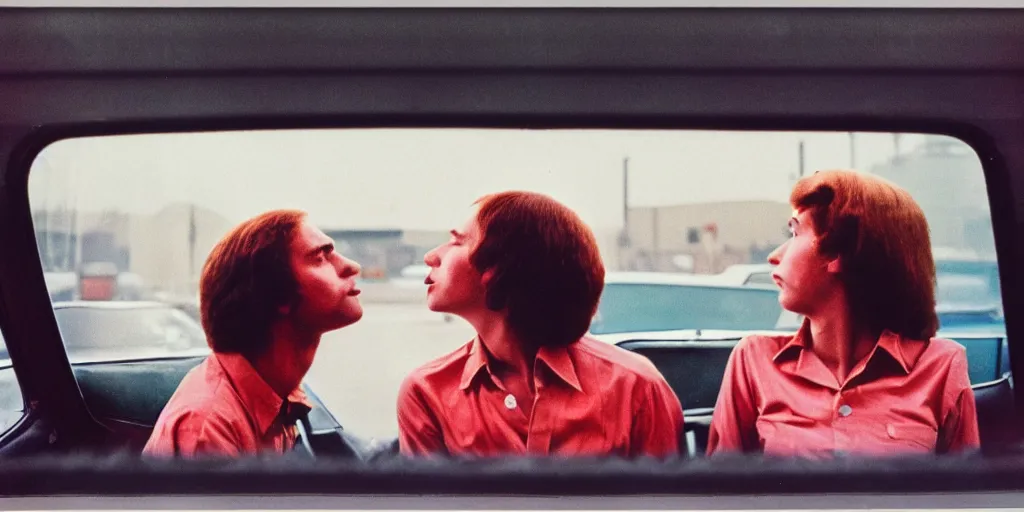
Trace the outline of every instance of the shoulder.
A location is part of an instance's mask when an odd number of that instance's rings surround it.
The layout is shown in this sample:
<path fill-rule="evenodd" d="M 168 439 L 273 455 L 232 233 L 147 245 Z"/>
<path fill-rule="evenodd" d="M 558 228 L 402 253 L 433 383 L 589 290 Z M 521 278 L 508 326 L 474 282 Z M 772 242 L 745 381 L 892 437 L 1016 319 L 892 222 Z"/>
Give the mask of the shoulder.
<path fill-rule="evenodd" d="M 179 390 L 161 413 L 144 451 L 149 454 L 175 454 L 189 455 L 204 451 L 232 453 L 241 443 L 242 433 L 239 429 L 248 424 L 247 418 L 239 416 L 239 409 L 232 399 L 219 392 L 224 389 L 204 390 L 194 394 L 180 392 L 188 390 L 179 386 Z"/>
<path fill-rule="evenodd" d="M 212 367 L 208 359 L 192 370 L 186 375 L 162 412 L 158 423 L 175 430 L 200 430 L 210 425 L 228 425 L 235 421 L 241 406 L 239 398 L 223 373 Z"/>
<path fill-rule="evenodd" d="M 400 397 L 424 388 L 436 388 L 448 385 L 456 385 L 461 378 L 463 369 L 470 354 L 473 343 L 472 340 L 453 351 L 420 365 L 406 376 L 400 387 Z"/>
<path fill-rule="evenodd" d="M 966 358 L 966 349 L 962 344 L 950 339 L 934 337 L 927 341 L 928 345 L 924 352 L 925 355 L 945 360 L 951 360 L 959 358 Z"/>
<path fill-rule="evenodd" d="M 578 342 L 570 346 L 576 357 L 577 364 L 582 364 L 606 367 L 607 370 L 614 370 L 606 375 L 623 377 L 628 376 L 643 381 L 664 381 L 662 374 L 649 359 L 641 355 L 611 344 L 584 335 Z"/>
<path fill-rule="evenodd" d="M 734 352 L 752 355 L 766 355 L 773 358 L 784 346 L 793 340 L 795 334 L 779 334 L 753 333 L 742 337 L 735 347 Z"/>
<path fill-rule="evenodd" d="M 948 339 L 936 337 L 926 341 L 910 342 L 925 344 L 914 367 L 928 373 L 944 372 L 951 377 L 962 377 L 961 381 L 967 379 L 968 371 L 968 364 L 966 347 L 955 341 Z"/>

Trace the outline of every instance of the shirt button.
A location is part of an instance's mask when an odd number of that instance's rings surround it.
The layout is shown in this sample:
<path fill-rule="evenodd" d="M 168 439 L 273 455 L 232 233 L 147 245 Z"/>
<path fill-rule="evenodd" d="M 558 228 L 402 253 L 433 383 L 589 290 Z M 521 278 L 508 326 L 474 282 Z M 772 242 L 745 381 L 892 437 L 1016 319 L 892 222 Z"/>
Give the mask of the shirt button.
<path fill-rule="evenodd" d="M 504 400 L 504 404 L 507 409 L 512 410 L 516 408 L 517 404 L 516 398 L 512 394 L 508 394 Z"/>
<path fill-rule="evenodd" d="M 852 412 L 852 408 L 848 405 L 843 405 L 839 407 L 838 412 L 841 417 L 848 417 Z"/>

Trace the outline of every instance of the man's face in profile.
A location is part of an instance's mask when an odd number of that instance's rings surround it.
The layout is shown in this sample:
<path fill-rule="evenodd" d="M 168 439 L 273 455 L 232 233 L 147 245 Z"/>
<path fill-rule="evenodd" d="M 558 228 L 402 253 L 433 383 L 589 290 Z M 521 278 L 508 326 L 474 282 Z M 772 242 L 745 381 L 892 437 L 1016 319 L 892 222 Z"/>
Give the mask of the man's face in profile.
<path fill-rule="evenodd" d="M 479 243 L 482 236 L 478 223 L 475 208 L 469 218 L 460 229 L 451 229 L 449 241 L 428 252 L 423 261 L 432 269 L 424 282 L 428 285 L 427 294 L 427 306 L 434 311 L 462 315 L 469 313 L 485 306 L 485 293 L 481 274 L 471 262 L 472 253 Z"/>
<path fill-rule="evenodd" d="M 358 298 L 360 292 L 355 279 L 361 269 L 358 264 L 336 252 L 333 240 L 308 221 L 303 221 L 297 229 L 290 245 L 290 261 L 298 288 L 298 301 L 290 312 L 300 324 L 322 333 L 344 327 L 357 321 L 363 316 L 363 310 Z"/>

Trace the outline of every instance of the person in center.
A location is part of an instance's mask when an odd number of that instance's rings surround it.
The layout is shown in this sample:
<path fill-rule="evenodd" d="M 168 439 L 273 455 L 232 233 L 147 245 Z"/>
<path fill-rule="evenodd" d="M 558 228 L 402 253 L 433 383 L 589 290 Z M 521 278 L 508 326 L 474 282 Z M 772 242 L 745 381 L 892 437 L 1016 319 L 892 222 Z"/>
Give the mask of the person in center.
<path fill-rule="evenodd" d="M 406 455 L 486 456 L 525 455 L 660 457 L 679 454 L 684 421 L 680 402 L 659 371 L 644 357 L 586 336 L 603 288 L 605 271 L 593 233 L 572 210 L 543 194 L 512 191 L 486 196 L 474 203 L 474 210 L 462 229 L 452 230 L 450 240 L 424 256 L 431 270 L 426 280 L 428 308 L 464 318 L 478 335 L 455 351 L 417 368 L 402 382 L 397 405 L 400 452 Z"/>
<path fill-rule="evenodd" d="M 965 348 L 953 341 L 935 337 L 938 325 L 935 297 L 935 271 L 927 222 L 921 209 L 907 192 L 880 178 L 851 171 L 826 171 L 801 179 L 789 198 L 795 211 L 788 222 L 792 236 L 769 256 L 782 307 L 806 317 L 796 335 L 749 335 L 739 342 L 728 361 L 711 425 L 707 453 L 756 452 L 779 456 L 826 457 L 849 454 L 874 456 L 913 453 L 946 453 L 977 449 L 980 444 L 974 397 L 970 386 Z"/>

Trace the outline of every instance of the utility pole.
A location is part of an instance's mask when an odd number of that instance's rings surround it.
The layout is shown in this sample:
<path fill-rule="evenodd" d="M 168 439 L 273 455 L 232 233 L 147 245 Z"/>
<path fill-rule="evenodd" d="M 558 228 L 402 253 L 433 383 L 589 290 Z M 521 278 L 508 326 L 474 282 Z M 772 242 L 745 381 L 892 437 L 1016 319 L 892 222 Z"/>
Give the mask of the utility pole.
<path fill-rule="evenodd" d="M 623 180 L 623 198 L 622 202 L 623 206 L 623 223 L 624 229 L 628 231 L 629 204 L 628 199 L 628 181 L 629 169 L 628 164 L 630 159 L 626 156 L 623 160 L 622 176 Z"/>
<path fill-rule="evenodd" d="M 855 132 L 849 132 L 850 156 L 850 169 L 856 169 L 856 161 L 855 138 Z"/>
<path fill-rule="evenodd" d="M 629 158 L 624 156 L 622 166 L 622 206 L 623 224 L 617 240 L 618 250 L 618 267 L 622 269 L 628 268 L 625 261 L 626 249 L 630 246 L 629 233 L 629 224 L 628 177 L 629 171 L 628 166 Z"/>
<path fill-rule="evenodd" d="M 798 145 L 798 163 L 798 179 L 804 178 L 805 172 L 805 142 L 801 139 Z"/>
<path fill-rule="evenodd" d="M 195 204 L 191 202 L 189 210 L 188 239 L 188 248 L 189 252 L 188 256 L 189 266 L 189 274 L 190 282 L 195 279 L 195 249 L 197 232 L 195 213 Z"/>

